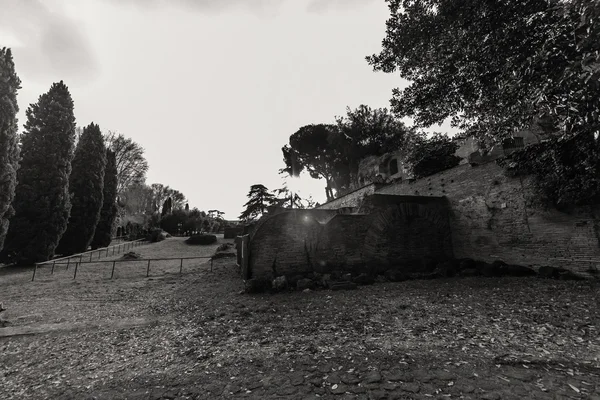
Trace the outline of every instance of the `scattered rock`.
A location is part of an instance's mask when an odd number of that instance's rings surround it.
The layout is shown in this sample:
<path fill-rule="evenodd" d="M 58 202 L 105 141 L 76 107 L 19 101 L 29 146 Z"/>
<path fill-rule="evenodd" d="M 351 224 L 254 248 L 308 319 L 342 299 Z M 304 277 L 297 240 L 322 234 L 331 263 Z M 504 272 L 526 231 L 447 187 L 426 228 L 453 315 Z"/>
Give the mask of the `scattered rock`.
<path fill-rule="evenodd" d="M 401 389 L 407 392 L 414 393 L 417 394 L 420 390 L 420 385 L 417 383 L 409 383 L 402 385 Z"/>
<path fill-rule="evenodd" d="M 287 289 L 288 285 L 287 278 L 284 276 L 279 276 L 281 277 L 276 277 L 272 282 L 272 287 L 274 291 L 282 291 L 286 289 Z"/>
<path fill-rule="evenodd" d="M 367 375 L 365 376 L 364 381 L 367 383 L 376 383 L 381 381 L 382 379 L 381 374 L 377 371 L 372 371 Z"/>
<path fill-rule="evenodd" d="M 353 282 L 359 285 L 368 285 L 372 284 L 376 281 L 375 280 L 371 275 L 364 273 L 363 273 L 353 278 Z"/>
<path fill-rule="evenodd" d="M 466 269 L 462 269 L 459 273 L 460 276 L 467 277 L 472 277 L 477 276 L 479 275 L 479 271 L 475 268 L 470 268 Z"/>
<path fill-rule="evenodd" d="M 344 394 L 349 389 L 343 384 L 333 384 L 330 389 L 333 394 Z"/>
<path fill-rule="evenodd" d="M 265 291 L 269 289 L 269 283 L 268 281 L 253 279 L 248 280 L 244 281 L 245 288 L 245 292 L 248 293 L 260 293 Z"/>
<path fill-rule="evenodd" d="M 406 275 L 399 271 L 397 270 L 391 269 L 386 271 L 385 271 L 384 275 L 389 281 L 394 282 L 399 282 L 407 280 L 408 278 Z"/>
<path fill-rule="evenodd" d="M 463 259 L 459 261 L 458 268 L 459 271 L 475 269 L 477 269 L 476 264 L 476 262 L 472 259 L 466 258 L 468 259 Z"/>
<path fill-rule="evenodd" d="M 351 282 L 347 282 L 341 281 L 343 282 L 335 282 L 330 284 L 330 289 L 333 290 L 352 290 L 357 289 L 357 285 L 355 283 Z"/>
<path fill-rule="evenodd" d="M 342 280 L 347 282 L 351 282 L 352 280 L 352 275 L 350 273 L 346 273 L 342 275 Z"/>
<path fill-rule="evenodd" d="M 512 276 L 519 277 L 528 276 L 532 276 L 536 275 L 536 272 L 531 268 L 519 265 L 507 265 L 506 267 L 506 271 L 507 275 Z"/>
<path fill-rule="evenodd" d="M 296 288 L 301 291 L 302 291 L 306 289 L 314 289 L 315 285 L 315 284 L 313 280 L 306 278 L 302 278 L 304 279 L 299 279 L 296 284 Z"/>
<path fill-rule="evenodd" d="M 455 276 L 457 272 L 454 263 L 453 263 L 449 261 L 438 264 L 434 272 L 435 273 L 441 277 L 451 277 Z"/>

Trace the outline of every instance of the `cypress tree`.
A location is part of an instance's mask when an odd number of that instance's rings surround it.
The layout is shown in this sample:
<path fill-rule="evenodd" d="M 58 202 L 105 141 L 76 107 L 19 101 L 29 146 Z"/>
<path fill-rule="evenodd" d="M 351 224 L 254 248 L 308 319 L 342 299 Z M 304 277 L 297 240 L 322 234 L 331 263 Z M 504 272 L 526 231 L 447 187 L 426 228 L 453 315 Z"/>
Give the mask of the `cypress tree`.
<path fill-rule="evenodd" d="M 75 118 L 73 112 L 74 105 L 68 88 L 62 81 L 53 84 L 48 92 L 40 96 L 37 103 L 30 105 L 26 112 L 27 120 L 24 131 L 20 138 L 21 150 L 21 161 L 17 176 L 18 183 L 13 204 L 16 213 L 11 220 L 4 248 L 4 259 L 22 265 L 30 265 L 36 262 L 46 261 L 52 257 L 60 239 L 66 229 L 71 207 L 69 195 L 69 178 L 74 151 L 75 131 Z"/>
<path fill-rule="evenodd" d="M 112 228 L 117 215 L 117 207 L 116 203 L 117 195 L 117 176 L 116 157 L 113 151 L 107 149 L 107 162 L 104 177 L 103 200 L 103 204 L 100 215 L 100 219 L 96 228 L 91 245 L 93 249 L 110 245 L 112 237 Z"/>
<path fill-rule="evenodd" d="M 19 153 L 17 130 L 17 115 L 19 110 L 17 102 L 17 91 L 20 87 L 21 82 L 15 71 L 15 67 L 12 57 L 11 50 L 6 48 L 1 48 L 0 51 L 0 251 L 2 250 L 9 223 L 9 218 L 13 216 L 14 211 L 12 204 L 15 192 Z"/>
<path fill-rule="evenodd" d="M 70 191 L 72 195 L 72 206 L 67 228 L 56 251 L 64 256 L 86 251 L 92 240 L 99 220 L 103 201 L 104 178 L 106 163 L 106 149 L 99 125 L 92 123 L 84 128 L 76 149 L 72 165 L 72 172 L 69 179 Z"/>

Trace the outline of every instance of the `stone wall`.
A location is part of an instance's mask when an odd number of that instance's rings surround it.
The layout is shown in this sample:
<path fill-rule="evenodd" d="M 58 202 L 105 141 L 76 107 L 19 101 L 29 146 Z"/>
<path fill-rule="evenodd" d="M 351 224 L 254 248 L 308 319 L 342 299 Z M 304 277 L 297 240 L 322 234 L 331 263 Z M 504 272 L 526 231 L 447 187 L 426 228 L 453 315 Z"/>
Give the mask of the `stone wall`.
<path fill-rule="evenodd" d="M 375 193 L 376 187 L 376 183 L 372 183 L 367 185 L 353 191 L 339 198 L 333 200 L 324 204 L 320 205 L 317 209 L 326 209 L 335 210 L 346 207 L 358 207 L 365 196 L 371 195 Z"/>
<path fill-rule="evenodd" d="M 412 196 L 387 196 L 395 199 L 376 205 L 373 213 L 367 214 L 337 214 L 330 218 L 321 218 L 321 223 L 316 217 L 324 217 L 323 210 L 292 210 L 281 212 L 261 220 L 250 237 L 250 277 L 259 280 L 269 280 L 284 274 L 291 283 L 314 272 L 329 273 L 335 271 L 348 272 L 353 274 L 382 272 L 389 269 L 403 270 L 409 263 L 412 268 L 420 269 L 422 259 L 441 261 L 452 257 L 447 207 L 440 199 L 419 199 Z"/>
<path fill-rule="evenodd" d="M 472 258 L 487 261 L 502 260 L 508 263 L 537 267 L 547 265 L 565 267 L 580 273 L 600 264 L 600 207 L 586 207 L 578 208 L 567 213 L 536 206 L 532 179 L 507 178 L 500 166 L 493 162 L 479 166 L 461 165 L 449 170 L 410 183 L 406 182 L 389 185 L 379 189 L 377 193 L 385 194 L 427 196 L 443 196 L 448 199 L 451 212 L 450 220 L 454 253 L 457 258 Z"/>

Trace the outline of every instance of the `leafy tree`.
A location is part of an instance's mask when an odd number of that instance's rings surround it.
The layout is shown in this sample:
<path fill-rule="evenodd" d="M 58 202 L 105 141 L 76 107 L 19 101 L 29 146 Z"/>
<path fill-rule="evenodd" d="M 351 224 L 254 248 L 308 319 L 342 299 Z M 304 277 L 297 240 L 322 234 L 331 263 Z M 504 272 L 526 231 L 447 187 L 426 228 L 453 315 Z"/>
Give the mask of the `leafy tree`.
<path fill-rule="evenodd" d="M 367 156 L 379 156 L 392 151 L 397 151 L 408 147 L 415 135 L 414 131 L 408 128 L 385 108 L 373 109 L 364 104 L 354 110 L 347 108 L 347 116 L 337 118 L 337 134 L 333 134 L 332 145 L 341 149 L 352 183 L 357 181 L 359 162 Z"/>
<path fill-rule="evenodd" d="M 21 82 L 15 71 L 11 50 L 6 48 L 0 48 L 0 251 L 2 250 L 10 219 L 14 212 L 12 205 L 15 193 L 19 157 L 17 117 L 19 109 L 17 102 L 17 92 Z"/>
<path fill-rule="evenodd" d="M 312 178 L 316 179 L 323 178 L 326 182 L 326 195 L 328 200 L 332 200 L 334 196 L 333 190 L 338 190 L 349 183 L 346 171 L 347 167 L 346 163 L 338 149 L 331 145 L 330 140 L 337 128 L 335 125 L 318 124 L 316 125 L 309 125 L 302 127 L 296 132 L 290 136 L 289 145 L 284 146 L 282 150 L 284 157 L 285 167 L 279 172 L 285 172 L 292 176 L 298 176 L 302 171 L 306 170 Z"/>
<path fill-rule="evenodd" d="M 134 183 L 126 188 L 124 192 L 118 196 L 118 204 L 122 213 L 119 225 L 124 226 L 128 223 L 130 223 L 145 227 L 148 227 L 152 216 L 155 214 L 153 202 L 153 193 L 150 187 L 142 183 Z"/>
<path fill-rule="evenodd" d="M 514 130 L 526 127 L 537 119 L 543 120 L 547 131 L 562 130 L 564 136 L 580 131 L 599 131 L 600 53 L 598 19 L 599 0 L 469 0 L 388 0 L 390 12 L 382 52 L 366 58 L 376 71 L 397 72 L 412 83 L 406 88 L 393 90 L 392 108 L 396 115 L 413 117 L 419 126 L 430 126 L 451 117 L 454 125 L 478 135 L 488 135 L 498 139 L 510 136 Z"/>
<path fill-rule="evenodd" d="M 168 197 L 164 202 L 162 207 L 161 216 L 164 216 L 170 214 L 172 210 L 172 201 L 170 197 Z"/>
<path fill-rule="evenodd" d="M 103 201 L 104 178 L 106 165 L 106 150 L 100 128 L 97 124 L 92 123 L 84 128 L 80 139 L 75 151 L 69 183 L 71 193 L 72 205 L 67 229 L 60 240 L 57 252 L 64 255 L 69 255 L 86 251 L 91 243 L 100 217 Z"/>
<path fill-rule="evenodd" d="M 513 153 L 503 160 L 499 160 L 499 164 L 505 167 L 509 176 L 517 176 L 532 175 L 536 182 L 538 198 L 541 202 L 552 205 L 560 209 L 571 206 L 596 205 L 600 203 L 600 141 L 596 140 L 591 133 L 580 133 L 571 137 L 559 138 L 553 138 L 538 144 L 532 145 Z"/>
<path fill-rule="evenodd" d="M 71 207 L 69 192 L 69 178 L 73 156 L 75 135 L 75 118 L 73 114 L 73 101 L 66 85 L 62 81 L 53 84 L 48 92 L 40 96 L 37 103 L 30 105 L 26 112 L 27 120 L 21 138 L 21 164 L 17 174 L 18 182 L 14 201 L 15 215 L 11 220 L 5 243 L 4 254 L 8 260 L 21 265 L 29 265 L 36 262 L 45 261 L 52 257 L 60 239 L 66 229 Z"/>
<path fill-rule="evenodd" d="M 336 125 L 329 125 L 321 124 L 304 126 L 290 137 L 290 144 L 282 148 L 284 156 L 285 168 L 280 171 L 296 176 L 305 169 L 314 179 L 323 178 L 326 182 L 326 195 L 329 202 L 339 193 L 354 186 L 358 183 L 358 169 L 360 161 L 367 156 L 378 155 L 408 147 L 414 132 L 408 128 L 385 109 L 373 109 L 362 104 L 355 111 L 348 108 L 346 116 L 337 118 Z"/>
<path fill-rule="evenodd" d="M 256 219 L 266 211 L 268 206 L 276 204 L 276 198 L 263 184 L 256 184 L 251 186 L 250 190 L 247 196 L 250 200 L 244 205 L 245 209 L 238 218 L 245 221 L 250 221 Z"/>
<path fill-rule="evenodd" d="M 423 135 L 418 136 L 408 153 L 405 160 L 412 168 L 412 172 L 415 178 L 425 177 L 453 167 L 460 163 L 460 158 L 454 154 L 458 148 L 458 144 L 450 139 L 447 135 L 436 133 L 433 137 L 427 138 Z"/>
<path fill-rule="evenodd" d="M 143 147 L 137 143 L 121 134 L 110 132 L 105 139 L 108 147 L 114 152 L 116 157 L 117 175 L 118 182 L 117 187 L 117 193 L 122 194 L 131 184 L 144 183 L 148 166 L 147 160 L 145 159 Z"/>
<path fill-rule="evenodd" d="M 107 161 L 104 175 L 103 202 L 100 214 L 100 218 L 97 225 L 91 245 L 93 249 L 110 246 L 114 224 L 117 214 L 117 207 L 116 203 L 117 193 L 117 177 L 116 160 L 115 153 L 108 149 L 106 155 Z"/>

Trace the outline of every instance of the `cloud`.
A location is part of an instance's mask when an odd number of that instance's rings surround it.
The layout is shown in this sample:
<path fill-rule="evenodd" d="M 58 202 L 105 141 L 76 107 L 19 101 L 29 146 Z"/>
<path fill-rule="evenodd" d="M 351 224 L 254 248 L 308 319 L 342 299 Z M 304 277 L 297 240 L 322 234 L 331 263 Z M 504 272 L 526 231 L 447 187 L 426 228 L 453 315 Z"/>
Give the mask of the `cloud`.
<path fill-rule="evenodd" d="M 276 9 L 285 2 L 293 1 L 295 0 L 105 0 L 116 5 L 128 5 L 143 8 L 153 8 L 161 5 L 180 6 L 193 10 L 209 13 L 218 13 L 225 10 L 237 7 L 243 8 L 255 13 L 271 12 Z"/>
<path fill-rule="evenodd" d="M 87 36 L 82 28 L 78 25 L 76 21 L 66 15 L 55 2 L 44 0 L 0 0 L 0 29 L 16 41 L 13 50 L 19 75 L 32 80 L 57 80 L 64 79 L 67 84 L 74 81 L 80 82 L 91 79 L 97 74 L 99 68 Z"/>
<path fill-rule="evenodd" d="M 307 11 L 315 13 L 322 13 L 332 11 L 337 11 L 355 8 L 372 3 L 376 1 L 384 1 L 382 0 L 311 0 L 307 7 Z"/>

